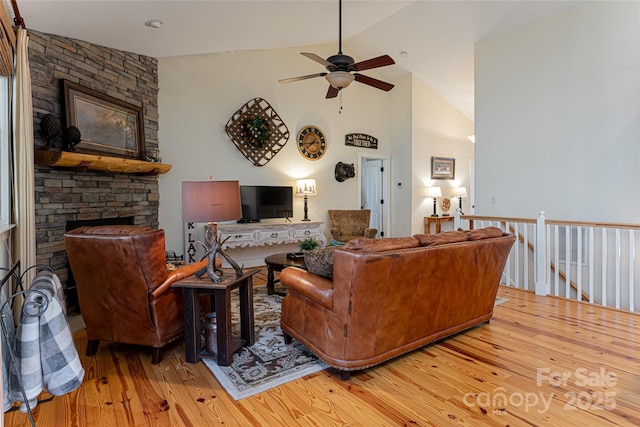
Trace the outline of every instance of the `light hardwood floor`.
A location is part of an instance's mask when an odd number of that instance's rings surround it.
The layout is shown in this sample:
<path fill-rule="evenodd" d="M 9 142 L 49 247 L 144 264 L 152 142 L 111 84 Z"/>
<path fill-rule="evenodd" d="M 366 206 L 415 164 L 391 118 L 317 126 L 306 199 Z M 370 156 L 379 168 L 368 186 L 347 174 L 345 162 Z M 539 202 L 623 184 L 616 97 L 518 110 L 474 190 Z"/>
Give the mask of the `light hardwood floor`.
<path fill-rule="evenodd" d="M 231 399 L 203 363 L 187 364 L 184 360 L 184 347 L 181 342 L 168 348 L 160 365 L 150 365 L 150 353 L 143 349 L 120 345 L 101 345 L 96 357 L 85 357 L 86 335 L 82 330 L 73 335 L 87 374 L 80 390 L 38 405 L 34 412 L 37 426 L 273 426 L 425 426 L 429 425 L 508 426 L 640 426 L 640 316 L 550 297 L 541 297 L 519 290 L 504 287 L 498 293 L 509 300 L 496 308 L 491 322 L 370 369 L 353 374 L 350 381 L 342 381 L 338 372 L 331 368 L 239 401 Z M 11 412 L 5 414 L 5 426 L 29 426 L 26 414 Z"/>

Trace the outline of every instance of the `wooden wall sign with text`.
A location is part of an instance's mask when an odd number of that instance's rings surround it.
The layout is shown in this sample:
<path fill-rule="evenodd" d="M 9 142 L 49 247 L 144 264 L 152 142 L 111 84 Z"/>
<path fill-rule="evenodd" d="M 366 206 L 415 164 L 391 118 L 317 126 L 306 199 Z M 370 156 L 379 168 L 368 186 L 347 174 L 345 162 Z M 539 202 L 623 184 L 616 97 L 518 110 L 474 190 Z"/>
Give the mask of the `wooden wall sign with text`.
<path fill-rule="evenodd" d="M 345 135 L 345 145 L 365 148 L 378 149 L 378 140 L 374 137 L 366 134 L 358 133 L 353 133 Z"/>

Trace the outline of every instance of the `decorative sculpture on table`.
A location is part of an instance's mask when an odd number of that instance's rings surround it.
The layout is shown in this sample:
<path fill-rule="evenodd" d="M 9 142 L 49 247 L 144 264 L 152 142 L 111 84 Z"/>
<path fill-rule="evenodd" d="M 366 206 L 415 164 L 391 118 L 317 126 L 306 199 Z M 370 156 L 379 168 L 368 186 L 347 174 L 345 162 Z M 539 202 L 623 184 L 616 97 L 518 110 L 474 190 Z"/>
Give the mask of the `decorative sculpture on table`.
<path fill-rule="evenodd" d="M 195 274 L 199 277 L 206 272 L 212 281 L 220 283 L 223 279 L 223 271 L 216 266 L 216 257 L 219 253 L 231 266 L 239 277 L 243 275 L 243 269 L 224 251 L 223 246 L 226 240 L 219 242 L 217 231 L 217 222 L 238 219 L 242 217 L 239 183 L 238 181 L 182 181 L 182 213 L 183 221 L 193 223 L 208 222 L 205 233 L 205 255 L 208 259 L 206 270 L 201 270 Z"/>
<path fill-rule="evenodd" d="M 217 226 L 213 226 L 212 224 L 208 224 L 205 228 L 205 244 L 203 245 L 206 251 L 204 257 L 208 258 L 208 263 L 206 268 L 206 272 L 211 280 L 215 282 L 219 282 L 223 280 L 223 270 L 217 267 L 216 262 L 216 255 L 219 254 L 232 266 L 238 276 L 243 276 L 243 269 L 224 251 L 223 246 L 230 236 L 221 242 L 218 242 L 217 231 Z M 202 270 L 195 273 L 198 278 L 203 275 L 205 271 Z"/>
<path fill-rule="evenodd" d="M 256 166 L 264 166 L 284 147 L 289 137 L 289 132 L 286 125 L 267 101 L 261 98 L 254 98 L 245 104 L 233 114 L 227 123 L 225 129 L 228 136 L 239 151 Z"/>
<path fill-rule="evenodd" d="M 441 208 L 443 212 L 442 216 L 449 216 L 448 210 L 449 211 L 451 207 L 451 200 L 448 198 L 443 198 L 441 201 Z"/>

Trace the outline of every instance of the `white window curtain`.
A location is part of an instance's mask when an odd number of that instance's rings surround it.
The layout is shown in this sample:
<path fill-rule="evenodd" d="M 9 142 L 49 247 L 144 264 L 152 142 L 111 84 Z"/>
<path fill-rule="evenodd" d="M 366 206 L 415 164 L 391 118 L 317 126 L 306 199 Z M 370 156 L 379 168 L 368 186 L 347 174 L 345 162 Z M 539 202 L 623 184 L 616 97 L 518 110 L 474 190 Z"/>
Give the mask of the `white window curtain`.
<path fill-rule="evenodd" d="M 28 56 L 28 35 L 26 29 L 18 28 L 17 35 L 16 75 L 14 139 L 14 180 L 13 185 L 14 205 L 14 221 L 16 225 L 14 244 L 14 260 L 20 260 L 22 268 L 25 269 L 36 264 L 35 204 L 34 189 L 34 138 L 31 84 Z M 36 269 L 32 269 L 25 275 L 24 283 L 31 283 Z"/>
<path fill-rule="evenodd" d="M 12 120 L 12 112 L 11 91 L 13 87 L 13 77 L 0 76 L 0 242 L 2 241 L 5 233 L 8 234 L 11 214 L 11 193 L 10 188 L 12 180 L 12 152 L 11 148 L 12 140 L 12 132 L 11 128 Z M 0 267 L 8 267 L 0 264 Z"/>

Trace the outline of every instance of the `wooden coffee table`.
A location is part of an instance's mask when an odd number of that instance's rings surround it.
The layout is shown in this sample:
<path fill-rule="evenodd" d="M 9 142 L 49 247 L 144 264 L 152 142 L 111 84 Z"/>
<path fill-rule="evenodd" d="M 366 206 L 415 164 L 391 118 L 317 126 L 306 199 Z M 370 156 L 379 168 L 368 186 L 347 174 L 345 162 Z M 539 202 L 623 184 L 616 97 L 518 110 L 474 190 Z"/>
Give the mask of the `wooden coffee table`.
<path fill-rule="evenodd" d="M 258 268 L 247 271 L 241 276 L 236 276 L 235 271 L 224 271 L 224 281 L 217 283 L 212 281 L 206 274 L 199 278 L 194 275 L 175 282 L 170 286 L 183 289 L 185 328 L 185 342 L 186 362 L 191 363 L 196 363 L 203 357 L 215 358 L 216 356 L 207 352 L 202 345 L 201 333 L 202 329 L 200 314 L 200 294 L 212 295 L 217 319 L 217 361 L 220 366 L 227 366 L 232 363 L 233 353 L 243 346 L 253 345 L 255 339 L 253 305 L 253 275 L 261 270 Z M 239 338 L 232 335 L 231 312 L 231 290 L 239 288 L 240 304 L 240 318 L 241 334 Z"/>
<path fill-rule="evenodd" d="M 290 253 L 276 253 L 265 258 L 265 263 L 268 269 L 267 284 L 267 290 L 269 295 L 274 294 L 284 296 L 287 292 L 277 291 L 275 289 L 275 283 L 280 281 L 274 280 L 274 272 L 281 272 L 284 268 L 292 266 L 304 269 L 307 268 L 303 257 L 294 259 L 290 259 L 286 256 Z"/>

